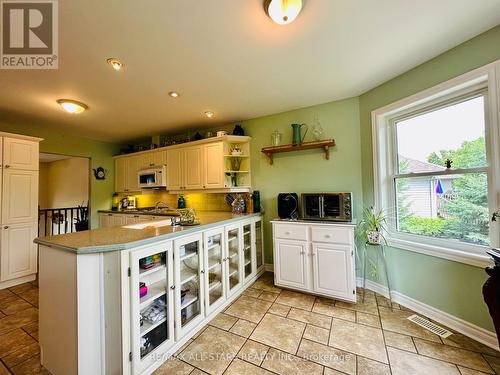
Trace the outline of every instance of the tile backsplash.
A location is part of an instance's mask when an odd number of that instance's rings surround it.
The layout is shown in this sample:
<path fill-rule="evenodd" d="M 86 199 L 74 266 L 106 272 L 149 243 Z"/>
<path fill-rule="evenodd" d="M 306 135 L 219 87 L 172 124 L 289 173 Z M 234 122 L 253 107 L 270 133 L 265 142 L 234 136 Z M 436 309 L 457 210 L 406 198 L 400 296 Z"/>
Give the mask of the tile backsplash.
<path fill-rule="evenodd" d="M 224 193 L 187 193 L 182 195 L 185 197 L 187 207 L 192 208 L 198 211 L 231 211 L 231 207 L 224 201 L 225 195 Z M 172 208 L 177 208 L 177 202 L 179 195 L 175 194 L 171 194 L 164 192 L 153 192 L 146 194 L 139 194 L 135 195 L 137 199 L 137 204 L 138 208 L 149 207 L 154 207 L 156 203 L 160 201 L 165 203 Z M 121 197 L 128 195 L 122 193 Z"/>

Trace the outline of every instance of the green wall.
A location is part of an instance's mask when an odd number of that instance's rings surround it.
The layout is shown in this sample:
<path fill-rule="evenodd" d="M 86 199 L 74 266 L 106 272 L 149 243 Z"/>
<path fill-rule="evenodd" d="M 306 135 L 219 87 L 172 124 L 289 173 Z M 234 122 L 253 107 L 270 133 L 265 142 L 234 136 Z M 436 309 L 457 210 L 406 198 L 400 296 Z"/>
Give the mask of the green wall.
<path fill-rule="evenodd" d="M 423 255 L 412 252 L 393 248 L 388 249 L 390 274 L 394 289 L 410 297 L 484 328 L 493 331 L 493 326 L 482 297 L 482 286 L 487 277 L 483 269 L 460 263 Z M 500 59 L 500 25 L 397 77 L 371 90 L 360 96 L 361 147 L 362 157 L 363 192 L 365 205 L 371 205 L 373 201 L 373 176 L 371 126 L 371 111 L 416 93 L 474 69 Z"/>
<path fill-rule="evenodd" d="M 345 100 L 338 101 L 291 111 L 241 122 L 243 127 L 248 135 L 252 137 L 251 149 L 252 189 L 261 191 L 261 201 L 265 211 L 265 263 L 272 263 L 272 240 L 270 220 L 277 217 L 277 208 L 276 197 L 279 192 L 297 192 L 346 191 L 353 192 L 355 213 L 360 213 L 362 206 L 361 156 L 360 150 L 359 108 L 358 97 Z M 319 149 L 278 154 L 274 155 L 274 164 L 270 165 L 266 156 L 261 153 L 261 148 L 271 145 L 271 133 L 276 129 L 283 134 L 282 144 L 291 143 L 292 133 L 290 123 L 304 123 L 311 124 L 316 114 L 324 130 L 324 138 L 334 138 L 336 145 L 330 152 L 330 160 L 326 160 L 323 152 Z M 311 128 L 306 137 L 306 141 L 312 140 Z"/>
<path fill-rule="evenodd" d="M 44 139 L 40 144 L 40 152 L 54 153 L 75 156 L 87 157 L 91 158 L 91 166 L 94 168 L 101 166 L 108 171 L 107 175 L 105 180 L 97 180 L 91 175 L 91 227 L 95 229 L 98 225 L 97 209 L 110 209 L 112 195 L 114 191 L 114 162 L 111 156 L 118 153 L 119 149 L 118 145 L 65 134 L 59 130 L 27 122 L 21 125 L 5 121 L 0 117 L 0 131 L 15 133 L 39 137 Z M 68 180 L 69 188 L 72 182 Z"/>

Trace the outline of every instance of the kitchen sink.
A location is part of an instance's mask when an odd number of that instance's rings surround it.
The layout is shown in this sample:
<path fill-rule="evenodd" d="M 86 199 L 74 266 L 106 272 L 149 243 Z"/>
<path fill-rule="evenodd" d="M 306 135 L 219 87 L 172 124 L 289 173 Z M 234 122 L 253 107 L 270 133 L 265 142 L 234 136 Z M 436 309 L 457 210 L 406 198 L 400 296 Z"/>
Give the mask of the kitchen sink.
<path fill-rule="evenodd" d="M 140 223 L 127 225 L 123 226 L 124 228 L 135 229 L 151 229 L 160 227 L 169 226 L 171 225 L 171 219 L 164 219 L 166 220 L 155 221 L 151 221 Z"/>

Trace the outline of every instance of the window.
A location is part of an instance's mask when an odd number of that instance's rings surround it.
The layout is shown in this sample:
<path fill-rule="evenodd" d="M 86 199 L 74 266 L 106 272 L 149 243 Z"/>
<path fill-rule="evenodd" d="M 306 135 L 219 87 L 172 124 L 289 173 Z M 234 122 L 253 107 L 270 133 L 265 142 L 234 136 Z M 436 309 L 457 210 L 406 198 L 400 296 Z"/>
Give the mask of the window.
<path fill-rule="evenodd" d="M 397 171 L 394 175 L 396 229 L 400 232 L 461 241 L 474 244 L 489 245 L 489 227 L 487 163 L 485 137 L 484 94 L 479 94 L 435 108 L 426 109 L 394 121 L 396 144 Z"/>
<path fill-rule="evenodd" d="M 423 92 L 372 112 L 374 144 L 375 194 L 376 204 L 388 214 L 388 245 L 472 264 L 483 266 L 486 260 L 485 251 L 489 246 L 499 246 L 498 224 L 490 222 L 491 214 L 498 209 L 497 194 L 499 187 L 498 121 L 500 104 L 493 86 L 500 72 L 500 63 L 497 62 Z"/>

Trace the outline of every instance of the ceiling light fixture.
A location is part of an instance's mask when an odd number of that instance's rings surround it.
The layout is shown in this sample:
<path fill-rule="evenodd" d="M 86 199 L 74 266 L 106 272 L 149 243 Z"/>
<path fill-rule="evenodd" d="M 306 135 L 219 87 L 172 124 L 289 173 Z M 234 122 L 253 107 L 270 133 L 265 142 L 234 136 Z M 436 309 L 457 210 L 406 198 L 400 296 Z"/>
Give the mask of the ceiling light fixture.
<path fill-rule="evenodd" d="M 213 118 L 214 116 L 214 112 L 210 111 L 205 111 L 204 113 L 207 118 Z"/>
<path fill-rule="evenodd" d="M 116 71 L 120 71 L 123 67 L 124 66 L 122 62 L 115 58 L 109 58 L 106 60 L 109 65 Z"/>
<path fill-rule="evenodd" d="M 169 96 L 173 98 L 177 98 L 181 95 L 179 93 L 175 91 L 172 91 L 168 93 Z"/>
<path fill-rule="evenodd" d="M 78 114 L 84 112 L 89 107 L 85 104 L 74 100 L 66 99 L 60 99 L 56 102 L 67 112 L 73 114 Z"/>
<path fill-rule="evenodd" d="M 265 10 L 269 17 L 276 23 L 280 25 L 285 25 L 290 23 L 294 21 L 299 14 L 302 8 L 302 0 L 266 0 L 264 4 Z"/>

